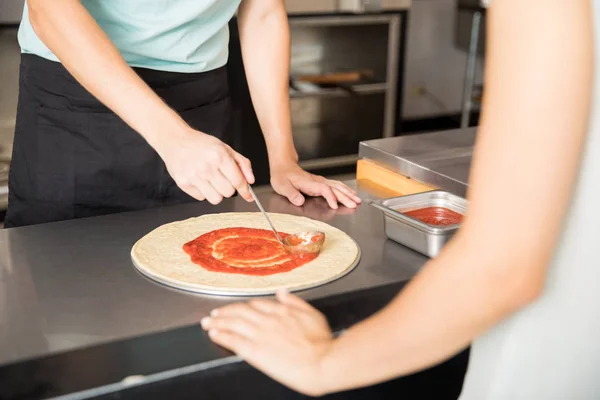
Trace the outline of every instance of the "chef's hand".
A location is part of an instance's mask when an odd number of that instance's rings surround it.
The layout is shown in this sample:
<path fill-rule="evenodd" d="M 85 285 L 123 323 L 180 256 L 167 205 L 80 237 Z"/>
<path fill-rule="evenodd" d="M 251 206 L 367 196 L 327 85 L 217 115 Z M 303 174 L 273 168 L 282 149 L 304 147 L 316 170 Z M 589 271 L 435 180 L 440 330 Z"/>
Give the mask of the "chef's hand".
<path fill-rule="evenodd" d="M 331 208 L 338 209 L 338 202 L 349 208 L 356 208 L 362 201 L 351 188 L 339 181 L 329 180 L 321 176 L 315 175 L 303 170 L 296 162 L 289 162 L 288 163 L 276 165 L 271 167 L 271 183 L 274 190 L 279 194 L 288 198 L 291 203 L 297 206 L 302 206 L 305 201 L 303 193 L 310 196 L 320 196 L 324 197 Z"/>
<path fill-rule="evenodd" d="M 310 395 L 319 395 L 325 392 L 325 383 L 320 370 L 323 358 L 333 342 L 333 335 L 324 316 L 303 300 L 286 292 L 278 292 L 276 301 L 261 299 L 230 305 L 214 310 L 211 315 L 202 320 L 202 327 L 207 330 L 211 339 L 217 344 L 231 350 L 251 365 L 278 381 L 302 393 Z"/>
<path fill-rule="evenodd" d="M 189 195 L 201 201 L 205 199 L 214 204 L 220 203 L 224 197 L 230 197 L 237 191 L 246 201 L 253 201 L 248 189 L 248 183 L 254 183 L 254 177 L 250 161 L 245 157 L 235 151 L 231 147 L 214 137 L 190 128 L 176 134 L 166 137 L 164 141 L 154 146 L 165 163 L 170 174 L 178 186 Z"/>

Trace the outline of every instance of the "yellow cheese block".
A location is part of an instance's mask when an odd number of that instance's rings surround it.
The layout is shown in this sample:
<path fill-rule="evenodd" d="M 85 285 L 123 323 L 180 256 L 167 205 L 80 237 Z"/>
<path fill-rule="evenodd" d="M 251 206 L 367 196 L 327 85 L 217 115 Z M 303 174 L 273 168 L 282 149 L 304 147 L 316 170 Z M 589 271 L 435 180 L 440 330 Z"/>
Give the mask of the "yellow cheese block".
<path fill-rule="evenodd" d="M 436 189 L 436 188 L 419 182 L 389 169 L 371 160 L 366 159 L 362 159 L 357 162 L 357 180 L 361 185 L 366 186 L 374 185 L 381 190 L 388 191 L 390 195 L 385 197 L 392 197 L 420 193 Z"/>

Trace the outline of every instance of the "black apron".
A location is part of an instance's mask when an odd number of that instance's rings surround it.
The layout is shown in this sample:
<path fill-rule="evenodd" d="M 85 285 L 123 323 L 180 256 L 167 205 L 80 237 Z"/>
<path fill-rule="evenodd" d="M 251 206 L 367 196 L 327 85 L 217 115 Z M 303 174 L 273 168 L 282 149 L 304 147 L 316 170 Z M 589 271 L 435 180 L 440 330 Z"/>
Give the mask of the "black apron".
<path fill-rule="evenodd" d="M 21 59 L 19 94 L 16 127 L 9 179 L 9 203 L 4 227 L 13 227 L 177 204 L 194 200 L 178 188 L 158 155 L 139 134 L 134 131 L 79 84 L 60 63 L 49 61 L 34 55 L 24 54 Z M 151 88 L 193 128 L 215 136 L 226 143 L 231 143 L 231 111 L 226 66 L 212 71 L 200 73 L 177 73 L 135 68 L 136 72 Z"/>

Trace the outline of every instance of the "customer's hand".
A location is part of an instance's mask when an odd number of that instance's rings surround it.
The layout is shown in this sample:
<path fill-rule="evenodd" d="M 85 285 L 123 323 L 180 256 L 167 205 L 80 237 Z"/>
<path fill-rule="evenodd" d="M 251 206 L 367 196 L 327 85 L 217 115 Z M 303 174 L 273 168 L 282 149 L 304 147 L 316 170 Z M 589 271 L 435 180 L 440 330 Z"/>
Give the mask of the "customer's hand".
<path fill-rule="evenodd" d="M 327 389 L 321 370 L 323 360 L 333 342 L 333 335 L 325 318 L 320 312 L 298 297 L 284 292 L 278 292 L 276 301 L 261 299 L 225 306 L 212 312 L 210 317 L 202 319 L 202 327 L 209 332 L 210 338 L 216 343 L 234 352 L 247 362 L 276 380 L 300 392 L 311 395 L 322 395 Z"/>
<path fill-rule="evenodd" d="M 296 162 L 288 162 L 274 165 L 271 166 L 271 183 L 274 190 L 279 194 L 288 198 L 291 203 L 297 206 L 302 206 L 305 201 L 303 193 L 310 196 L 321 196 L 325 198 L 332 209 L 338 209 L 338 202 L 349 208 L 356 208 L 362 201 L 351 188 L 339 181 L 329 180 L 321 176 L 315 175 L 303 170 Z"/>
<path fill-rule="evenodd" d="M 248 183 L 254 183 L 254 177 L 250 161 L 245 157 L 235 151 L 231 147 L 214 137 L 191 129 L 189 129 L 166 138 L 155 147 L 157 151 L 165 163 L 170 174 L 178 186 L 185 192 L 198 200 L 207 200 L 214 205 L 220 203 L 224 197 L 231 197 L 237 191 L 246 201 L 253 201 L 248 189 Z"/>

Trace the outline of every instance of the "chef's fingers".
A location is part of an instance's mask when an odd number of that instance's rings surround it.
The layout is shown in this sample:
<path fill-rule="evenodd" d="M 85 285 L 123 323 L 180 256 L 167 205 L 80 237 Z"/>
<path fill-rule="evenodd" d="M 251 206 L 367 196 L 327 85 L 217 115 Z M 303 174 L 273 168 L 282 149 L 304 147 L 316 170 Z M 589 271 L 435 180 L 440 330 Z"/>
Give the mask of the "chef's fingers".
<path fill-rule="evenodd" d="M 344 193 L 352 199 L 353 201 L 357 203 L 357 204 L 362 202 L 362 200 L 357 195 L 355 191 L 346 185 L 342 182 L 335 180 L 329 180 L 327 181 L 329 185 L 336 188 Z"/>
<path fill-rule="evenodd" d="M 211 317 L 244 317 L 249 319 L 254 323 L 259 324 L 263 323 L 265 319 L 265 315 L 256 311 L 256 309 L 253 310 L 251 306 L 245 303 L 237 303 L 221 307 L 223 308 L 216 309 L 211 312 Z"/>
<path fill-rule="evenodd" d="M 252 353 L 254 348 L 254 343 L 249 339 L 239 335 L 229 332 L 216 329 L 212 329 L 208 331 L 209 336 L 213 342 L 235 353 L 243 358 Z"/>
<path fill-rule="evenodd" d="M 241 170 L 233 155 L 235 154 L 231 149 L 232 157 L 224 161 L 220 167 L 222 173 L 240 195 L 243 198 L 247 201 L 252 201 L 252 197 L 248 190 L 248 185 L 247 180 Z"/>
<path fill-rule="evenodd" d="M 318 187 L 317 191 L 321 196 L 325 198 L 327 202 L 332 209 L 338 209 L 338 200 L 331 187 L 326 183 L 317 183 Z"/>
<path fill-rule="evenodd" d="M 285 290 L 279 290 L 276 294 L 277 300 L 283 304 L 300 310 L 307 311 L 315 311 L 317 310 L 307 302 L 301 298 L 288 292 Z"/>
<path fill-rule="evenodd" d="M 215 205 L 220 203 L 223 199 L 223 198 L 212 185 L 211 183 L 204 179 L 199 179 L 195 185 L 199 191 L 201 191 L 206 198 L 211 204 Z"/>
<path fill-rule="evenodd" d="M 293 205 L 297 206 L 301 206 L 305 203 L 305 199 L 301 192 L 288 180 L 277 186 L 277 190 L 279 194 L 287 198 Z"/>
<path fill-rule="evenodd" d="M 232 184 L 219 169 L 215 170 L 208 178 L 208 180 L 221 196 L 228 198 L 232 196 L 235 192 L 235 188 Z"/>
<path fill-rule="evenodd" d="M 255 179 L 252 168 L 250 160 L 242 155 L 231 149 L 232 154 L 234 159 L 238 165 L 244 176 L 246 180 L 249 184 L 255 184 Z"/>
<path fill-rule="evenodd" d="M 221 331 L 230 332 L 251 340 L 257 338 L 259 334 L 259 330 L 256 325 L 255 325 L 247 319 L 242 317 L 230 317 L 221 316 L 217 317 L 206 317 L 201 320 L 201 325 L 203 329 L 209 331 L 214 329 Z"/>
<path fill-rule="evenodd" d="M 336 187 L 332 187 L 333 192 L 340 203 L 349 208 L 356 208 L 358 204 L 354 201 L 347 195 L 337 188 Z"/>
<path fill-rule="evenodd" d="M 189 185 L 183 185 L 179 187 L 186 193 L 197 200 L 201 201 L 205 200 L 205 197 L 202 192 L 198 190 L 195 186 Z"/>
<path fill-rule="evenodd" d="M 335 186 L 341 189 L 342 189 L 349 194 L 356 194 L 356 191 L 351 188 L 347 185 L 341 181 L 337 180 L 326 179 L 326 183 L 327 182 L 331 185 Z"/>

